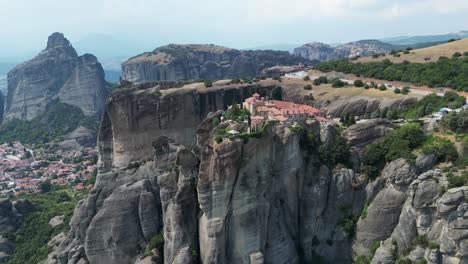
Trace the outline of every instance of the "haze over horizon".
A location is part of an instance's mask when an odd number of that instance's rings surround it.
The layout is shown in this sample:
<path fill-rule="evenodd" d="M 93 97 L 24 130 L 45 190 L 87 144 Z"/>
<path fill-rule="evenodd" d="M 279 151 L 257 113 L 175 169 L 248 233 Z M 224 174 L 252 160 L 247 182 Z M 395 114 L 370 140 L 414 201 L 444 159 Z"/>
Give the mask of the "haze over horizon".
<path fill-rule="evenodd" d="M 431 35 L 448 33 L 466 29 L 468 24 L 468 1 L 458 0 L 445 1 L 441 0 L 400 0 L 391 2 L 380 0 L 336 0 L 330 1 L 308 0 L 259 0 L 221 1 L 207 0 L 201 1 L 175 0 L 168 2 L 157 0 L 85 0 L 73 3 L 56 0 L 0 0 L 0 33 L 4 41 L 0 42 L 0 58 L 28 57 L 45 47 L 47 36 L 54 32 L 63 32 L 80 52 L 94 52 L 89 48 L 90 43 L 115 43 L 115 49 L 122 52 L 113 56 L 133 55 L 170 43 L 211 43 L 240 49 L 283 44 L 301 45 L 308 42 L 317 41 L 329 43 L 341 43 L 363 39 L 376 39 L 406 35 Z M 100 56 L 113 55 L 115 51 L 112 47 L 108 47 L 108 54 Z"/>

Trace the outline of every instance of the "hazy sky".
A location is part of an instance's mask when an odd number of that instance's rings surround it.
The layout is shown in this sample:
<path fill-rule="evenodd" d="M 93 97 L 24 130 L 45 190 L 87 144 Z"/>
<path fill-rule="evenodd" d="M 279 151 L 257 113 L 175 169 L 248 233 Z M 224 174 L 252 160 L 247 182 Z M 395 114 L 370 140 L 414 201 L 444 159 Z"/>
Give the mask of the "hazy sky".
<path fill-rule="evenodd" d="M 468 0 L 266 0 L 82 0 L 0 0 L 0 57 L 6 57 L 44 48 L 47 36 L 56 31 L 63 32 L 73 44 L 92 35 L 98 38 L 104 35 L 114 38 L 118 41 L 125 40 L 126 44 L 141 49 L 151 49 L 167 43 L 214 43 L 236 48 L 245 48 L 273 44 L 300 44 L 313 41 L 330 42 L 341 42 L 369 38 L 376 38 L 403 35 L 438 34 L 468 29 Z"/>

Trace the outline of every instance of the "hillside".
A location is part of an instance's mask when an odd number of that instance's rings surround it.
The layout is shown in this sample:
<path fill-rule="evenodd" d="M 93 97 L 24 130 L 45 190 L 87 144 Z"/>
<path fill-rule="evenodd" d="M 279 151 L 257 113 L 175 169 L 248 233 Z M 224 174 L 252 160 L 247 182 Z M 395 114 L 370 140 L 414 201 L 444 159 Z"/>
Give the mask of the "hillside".
<path fill-rule="evenodd" d="M 433 35 L 411 36 L 407 36 L 395 37 L 380 39 L 381 41 L 392 44 L 399 45 L 408 45 L 427 42 L 446 42 L 451 39 L 455 39 L 466 38 L 468 37 L 468 31 L 465 30 L 454 33 L 451 33 L 439 35 Z"/>
<path fill-rule="evenodd" d="M 423 63 L 436 61 L 442 56 L 448 57 L 452 57 L 454 53 L 458 52 L 462 54 L 468 51 L 468 38 L 460 40 L 446 43 L 429 47 L 420 49 L 411 50 L 408 54 L 404 54 L 403 52 L 399 52 L 399 57 L 395 57 L 394 55 L 387 54 L 384 56 L 379 56 L 378 58 L 368 57 L 364 57 L 357 60 L 354 62 L 360 62 L 381 61 L 385 59 L 388 59 L 393 62 L 398 63 L 405 61 Z"/>

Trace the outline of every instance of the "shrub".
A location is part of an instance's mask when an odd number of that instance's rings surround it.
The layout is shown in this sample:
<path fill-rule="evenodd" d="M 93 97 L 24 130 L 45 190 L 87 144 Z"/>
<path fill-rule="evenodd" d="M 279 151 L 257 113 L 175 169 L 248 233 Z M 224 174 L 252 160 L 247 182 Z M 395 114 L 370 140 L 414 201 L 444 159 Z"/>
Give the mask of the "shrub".
<path fill-rule="evenodd" d="M 302 79 L 305 81 L 310 81 L 310 77 L 308 76 L 306 76 Z"/>
<path fill-rule="evenodd" d="M 457 58 L 461 57 L 463 55 L 459 52 L 455 52 L 452 56 L 452 57 Z"/>
<path fill-rule="evenodd" d="M 338 78 L 335 78 L 332 83 L 332 87 L 335 88 L 340 88 L 345 86 L 345 82 L 344 82 Z"/>
<path fill-rule="evenodd" d="M 215 127 L 219 125 L 220 124 L 220 120 L 216 117 L 212 119 L 212 126 Z"/>
<path fill-rule="evenodd" d="M 312 86 L 309 84 L 306 85 L 302 88 L 305 90 L 312 90 Z"/>
<path fill-rule="evenodd" d="M 364 86 L 364 90 L 365 88 L 366 90 L 371 88 L 370 87 L 368 84 L 365 84 Z"/>
<path fill-rule="evenodd" d="M 466 52 L 465 53 L 464 51 L 463 56 L 468 56 L 468 51 Z"/>
<path fill-rule="evenodd" d="M 379 54 L 374 54 L 373 53 L 372 58 L 378 58 L 379 56 Z"/>
<path fill-rule="evenodd" d="M 357 87 L 363 87 L 364 85 L 363 81 L 361 80 L 355 80 L 354 82 L 354 86 Z"/>
<path fill-rule="evenodd" d="M 406 86 L 402 88 L 401 93 L 406 95 L 407 94 L 410 92 L 410 88 L 407 86 Z"/>
<path fill-rule="evenodd" d="M 381 91 L 383 91 L 387 90 L 386 86 L 382 84 L 383 85 L 380 85 L 378 89 Z"/>
<path fill-rule="evenodd" d="M 40 183 L 40 188 L 42 193 L 46 193 L 50 191 L 51 191 L 52 187 L 52 183 L 51 185 L 50 181 L 47 180 Z"/>
<path fill-rule="evenodd" d="M 420 146 L 423 142 L 425 138 L 423 133 L 419 124 L 409 123 L 389 133 L 371 144 L 367 145 L 363 152 L 362 159 L 365 166 L 372 166 L 380 168 L 386 163 L 400 158 L 404 158 L 408 159 L 413 158 L 412 150 Z"/>
<path fill-rule="evenodd" d="M 156 234 L 151 237 L 148 242 L 145 251 L 145 253 L 149 253 L 151 250 L 155 249 L 162 254 L 163 252 L 165 242 L 164 237 L 162 233 L 158 233 L 160 234 Z"/>
<path fill-rule="evenodd" d="M 399 88 L 395 88 L 394 91 L 395 94 L 400 94 L 402 92 Z"/>
<path fill-rule="evenodd" d="M 343 218 L 339 223 L 345 233 L 350 240 L 353 236 L 354 236 L 356 227 L 356 224 L 358 220 L 358 218 L 353 216 L 350 216 Z"/>
<path fill-rule="evenodd" d="M 212 87 L 213 85 L 213 81 L 209 80 L 204 80 L 204 83 L 206 87 Z"/>
<path fill-rule="evenodd" d="M 427 155 L 432 154 L 436 156 L 438 161 L 456 161 L 458 157 L 458 153 L 453 143 L 449 140 L 431 136 L 429 136 L 422 148 L 422 152 Z"/>
<path fill-rule="evenodd" d="M 313 81 L 313 84 L 316 85 L 327 84 L 328 82 L 328 78 L 324 76 L 322 76 L 318 78 Z"/>
<path fill-rule="evenodd" d="M 349 161 L 350 153 L 350 148 L 345 139 L 341 135 L 337 135 L 334 142 L 325 145 L 321 145 L 319 149 L 319 156 L 322 162 L 332 168 L 337 164 L 341 164 L 348 165 Z"/>
<path fill-rule="evenodd" d="M 407 54 L 411 53 L 409 52 L 411 51 L 406 50 L 402 53 Z"/>
<path fill-rule="evenodd" d="M 465 171 L 461 176 L 457 176 L 452 173 L 451 172 L 447 174 L 447 179 L 449 183 L 448 187 L 450 188 L 454 188 L 461 187 L 468 184 L 468 173 Z"/>

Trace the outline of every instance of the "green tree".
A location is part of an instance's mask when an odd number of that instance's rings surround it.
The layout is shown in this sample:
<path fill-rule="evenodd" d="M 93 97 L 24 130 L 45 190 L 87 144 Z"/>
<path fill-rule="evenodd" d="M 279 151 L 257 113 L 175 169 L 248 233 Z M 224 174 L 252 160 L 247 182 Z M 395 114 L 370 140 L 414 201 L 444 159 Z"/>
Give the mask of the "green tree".
<path fill-rule="evenodd" d="M 406 95 L 407 94 L 410 92 L 410 88 L 406 86 L 402 88 L 401 93 Z"/>
<path fill-rule="evenodd" d="M 354 86 L 357 87 L 363 87 L 364 85 L 363 81 L 361 80 L 355 80 L 354 82 Z"/>
<path fill-rule="evenodd" d="M 42 193 L 46 193 L 50 191 L 51 191 L 52 187 L 52 183 L 51 185 L 50 181 L 46 180 L 46 181 L 41 182 L 39 187 L 40 187 Z"/>

